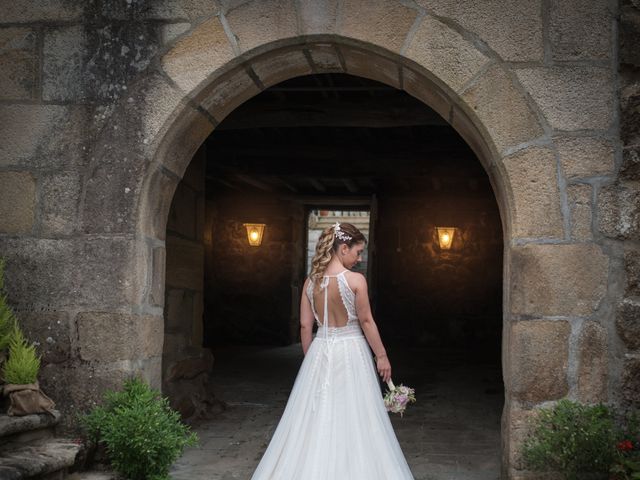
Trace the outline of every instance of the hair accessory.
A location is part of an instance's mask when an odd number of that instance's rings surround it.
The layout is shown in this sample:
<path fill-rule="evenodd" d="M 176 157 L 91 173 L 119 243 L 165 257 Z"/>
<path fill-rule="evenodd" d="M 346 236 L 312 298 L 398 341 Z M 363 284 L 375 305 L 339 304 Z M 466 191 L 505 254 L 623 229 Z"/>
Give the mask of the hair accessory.
<path fill-rule="evenodd" d="M 352 237 L 346 233 L 341 230 L 339 222 L 337 222 L 333 225 L 335 236 L 337 236 L 340 240 L 345 241 L 350 241 Z"/>

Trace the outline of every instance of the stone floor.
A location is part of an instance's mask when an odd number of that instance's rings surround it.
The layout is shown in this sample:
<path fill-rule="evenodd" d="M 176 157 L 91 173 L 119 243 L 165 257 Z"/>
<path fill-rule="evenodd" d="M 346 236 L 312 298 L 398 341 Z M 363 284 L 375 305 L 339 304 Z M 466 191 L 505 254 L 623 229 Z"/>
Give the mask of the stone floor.
<path fill-rule="evenodd" d="M 503 401 L 503 392 L 499 365 L 494 362 L 480 360 L 477 356 L 450 351 L 431 351 L 416 349 L 400 351 L 388 346 L 395 382 L 410 385 L 416 389 L 417 403 L 410 405 L 404 416 L 392 415 L 392 422 L 401 445 L 416 480 L 494 480 L 500 478 L 500 417 Z M 229 403 L 230 407 L 214 419 L 200 424 L 196 429 L 200 439 L 199 447 L 188 449 L 173 467 L 172 476 L 175 480 L 248 480 L 260 459 L 280 418 L 303 356 L 299 343 L 288 347 L 225 347 L 216 349 L 216 366 L 214 374 L 219 396 Z"/>

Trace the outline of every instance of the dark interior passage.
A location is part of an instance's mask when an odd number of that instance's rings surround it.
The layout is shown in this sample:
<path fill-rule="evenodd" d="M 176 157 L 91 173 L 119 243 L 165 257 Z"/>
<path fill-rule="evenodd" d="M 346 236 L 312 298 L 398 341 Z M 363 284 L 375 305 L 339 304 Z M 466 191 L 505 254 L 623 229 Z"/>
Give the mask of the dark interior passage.
<path fill-rule="evenodd" d="M 479 350 L 499 360 L 501 316 L 502 230 L 496 202 L 487 176 L 471 149 L 439 115 L 405 93 L 378 83 L 346 75 L 319 75 L 293 79 L 267 90 L 238 108 L 216 129 L 205 144 L 207 187 L 207 218 L 212 238 L 205 269 L 205 344 L 287 344 L 297 340 L 299 287 L 304 282 L 305 217 L 310 205 L 344 209 L 351 201 L 364 203 L 374 216 L 370 287 L 374 311 L 386 340 L 419 346 L 447 346 Z M 262 246 L 249 247 L 244 233 L 243 222 L 266 223 Z M 437 226 L 457 226 L 451 250 L 442 250 L 438 244 Z"/>

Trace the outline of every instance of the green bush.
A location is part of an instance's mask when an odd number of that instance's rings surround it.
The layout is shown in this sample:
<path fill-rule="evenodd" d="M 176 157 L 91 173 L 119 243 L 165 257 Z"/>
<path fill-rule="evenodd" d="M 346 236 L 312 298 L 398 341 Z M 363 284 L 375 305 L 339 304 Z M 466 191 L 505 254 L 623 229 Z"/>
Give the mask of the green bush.
<path fill-rule="evenodd" d="M 108 458 L 116 471 L 130 480 L 164 480 L 169 478 L 168 473 L 172 464 L 182 453 L 185 447 L 195 445 L 198 437 L 181 421 L 179 413 L 171 409 L 167 400 L 140 379 L 125 380 L 123 391 L 116 392 L 110 391 L 105 394 L 104 405 L 96 407 L 82 419 L 91 440 L 105 444 Z"/>
<path fill-rule="evenodd" d="M 22 331 L 15 325 L 9 344 L 9 355 L 3 366 L 3 377 L 5 382 L 9 384 L 31 384 L 36 382 L 40 366 L 40 359 L 37 354 L 34 346 L 29 344 L 23 335 Z"/>
<path fill-rule="evenodd" d="M 5 260 L 0 257 L 0 354 L 8 348 L 13 334 L 14 329 L 17 325 L 17 321 L 11 308 L 7 303 L 6 294 L 4 288 L 4 278 Z"/>
<path fill-rule="evenodd" d="M 585 405 L 562 398 L 552 409 L 541 409 L 540 413 L 534 420 L 531 434 L 525 441 L 523 452 L 524 461 L 529 469 L 541 471 L 558 471 L 568 480 L 576 480 L 580 474 L 586 473 L 600 475 L 607 479 L 609 470 L 615 458 L 616 429 L 614 415 L 604 404 L 592 405 Z"/>

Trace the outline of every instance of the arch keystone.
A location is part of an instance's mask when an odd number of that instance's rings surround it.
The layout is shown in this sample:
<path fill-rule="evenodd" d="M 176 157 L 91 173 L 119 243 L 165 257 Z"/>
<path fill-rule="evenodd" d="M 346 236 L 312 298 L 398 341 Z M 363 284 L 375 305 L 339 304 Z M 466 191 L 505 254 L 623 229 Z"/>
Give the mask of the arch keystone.
<path fill-rule="evenodd" d="M 338 33 L 344 36 L 364 41 L 389 50 L 393 52 L 399 53 L 403 46 L 406 38 L 418 15 L 418 11 L 403 5 L 399 2 L 386 0 L 373 0 L 365 2 L 361 0 L 347 0 L 342 2 L 338 20 Z"/>

